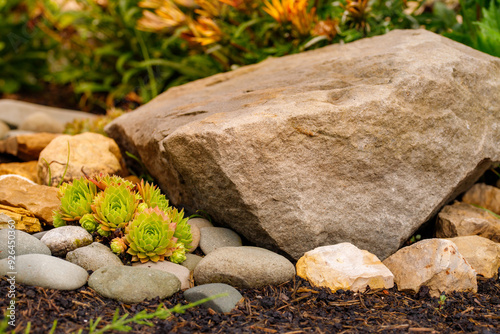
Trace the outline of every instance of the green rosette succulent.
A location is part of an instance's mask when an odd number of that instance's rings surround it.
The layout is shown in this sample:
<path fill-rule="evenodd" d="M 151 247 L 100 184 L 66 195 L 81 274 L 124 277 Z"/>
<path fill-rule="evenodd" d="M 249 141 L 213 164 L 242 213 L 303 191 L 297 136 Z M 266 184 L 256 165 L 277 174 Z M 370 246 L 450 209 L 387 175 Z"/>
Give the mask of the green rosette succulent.
<path fill-rule="evenodd" d="M 62 226 L 66 225 L 65 222 L 70 221 L 76 221 L 81 219 L 85 214 L 92 213 L 91 205 L 97 192 L 96 186 L 92 183 L 83 178 L 74 180 L 72 183 L 67 183 L 60 187 L 58 194 L 61 199 L 61 204 L 59 209 L 54 216 L 55 225 Z"/>
<path fill-rule="evenodd" d="M 168 200 L 166 199 L 165 195 L 163 195 L 158 187 L 142 180 L 137 186 L 137 190 L 142 200 L 149 208 L 153 208 L 157 207 L 161 210 L 166 212 L 170 209 Z"/>
<path fill-rule="evenodd" d="M 136 211 L 138 204 L 135 193 L 125 186 L 109 186 L 104 191 L 99 193 L 95 198 L 92 207 L 94 214 L 94 216 L 100 225 L 97 232 L 104 236 L 103 232 L 112 232 L 118 229 L 124 229 L 126 226 L 132 219 Z"/>
<path fill-rule="evenodd" d="M 125 253 L 126 249 L 127 251 L 128 246 L 127 246 L 125 238 L 114 238 L 110 243 L 110 247 L 113 252 L 117 254 L 120 254 Z"/>
<path fill-rule="evenodd" d="M 181 242 L 177 242 L 176 245 L 176 247 L 172 254 L 169 258 L 170 261 L 178 264 L 184 262 L 186 259 L 186 254 L 185 256 L 186 250 L 183 243 Z"/>
<path fill-rule="evenodd" d="M 83 215 L 79 222 L 82 227 L 90 233 L 92 233 L 96 231 L 99 226 L 99 223 L 91 213 Z"/>
<path fill-rule="evenodd" d="M 60 211 L 54 211 L 53 222 L 53 226 L 57 228 L 57 227 L 66 226 L 66 221 L 62 219 L 62 215 Z"/>
<path fill-rule="evenodd" d="M 179 211 L 175 208 L 171 208 L 167 213 L 171 221 L 176 223 L 176 229 L 174 235 L 178 240 L 180 242 L 183 244 L 185 249 L 190 249 L 192 240 L 191 228 L 188 222 L 189 218 L 184 218 L 184 214 L 183 210 Z"/>
<path fill-rule="evenodd" d="M 134 184 L 132 182 L 125 179 L 119 176 L 113 175 L 111 176 L 107 174 L 102 174 L 102 173 L 92 178 L 88 178 L 88 182 L 89 181 L 95 184 L 99 189 L 104 190 L 108 187 L 112 186 L 116 187 L 123 186 L 131 190 L 134 188 Z"/>
<path fill-rule="evenodd" d="M 160 261 L 164 261 L 165 257 L 168 257 L 172 255 L 176 247 L 177 240 L 174 235 L 176 224 L 171 222 L 168 216 L 163 212 L 157 208 L 153 209 L 149 208 L 137 215 L 133 221 L 127 226 L 125 238 L 130 247 L 126 252 L 132 256 L 132 261 L 138 261 L 144 263 L 150 260 L 154 262 Z"/>

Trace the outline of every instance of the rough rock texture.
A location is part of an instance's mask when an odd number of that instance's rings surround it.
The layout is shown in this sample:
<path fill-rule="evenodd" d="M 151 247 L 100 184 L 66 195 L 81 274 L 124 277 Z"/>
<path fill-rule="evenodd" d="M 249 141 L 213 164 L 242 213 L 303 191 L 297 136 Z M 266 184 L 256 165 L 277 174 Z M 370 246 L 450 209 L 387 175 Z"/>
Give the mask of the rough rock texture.
<path fill-rule="evenodd" d="M 476 235 L 472 236 L 468 236 L 458 237 L 447 239 L 451 241 L 457 246 L 458 250 L 477 273 L 487 278 L 497 277 L 500 266 L 500 243 L 496 243 L 488 239 Z"/>
<path fill-rule="evenodd" d="M 462 201 L 469 204 L 473 205 L 477 205 L 492 211 L 497 214 L 500 214 L 500 189 L 496 187 L 487 185 L 483 183 L 476 184 L 463 195 Z"/>
<path fill-rule="evenodd" d="M 397 286 L 400 291 L 407 291 L 418 292 L 421 286 L 428 286 L 430 295 L 437 297 L 443 292 L 462 291 L 468 291 L 477 292 L 477 287 L 476 272 L 466 260 L 458 251 L 457 247 L 452 241 L 441 239 L 427 239 L 403 248 L 383 261 L 383 264 L 387 266 L 394 275 L 394 280 Z"/>
<path fill-rule="evenodd" d="M 51 251 L 54 256 L 66 257 L 67 253 L 81 247 L 89 245 L 93 242 L 92 235 L 83 228 L 79 226 L 64 226 L 56 228 L 49 231 L 40 239 Z"/>
<path fill-rule="evenodd" d="M 24 177 L 36 183 L 38 183 L 37 165 L 37 161 L 31 161 L 19 163 L 15 162 L 9 163 L 4 163 L 0 164 L 0 175 L 16 174 Z"/>
<path fill-rule="evenodd" d="M 18 256 L 26 254 L 44 254 L 50 256 L 51 252 L 49 248 L 39 240 L 33 236 L 29 234 L 22 231 L 16 230 L 2 229 L 4 230 L 0 230 L 0 259 L 6 258 L 10 255 Z M 8 240 L 15 240 L 15 249 L 13 250 L 8 248 Z M 16 231 L 13 233 L 11 232 Z"/>
<path fill-rule="evenodd" d="M 38 133 L 36 134 L 24 134 L 10 137 L 4 140 L 0 141 L 0 153 L 7 153 L 16 156 L 23 161 L 27 161 L 38 160 L 41 151 L 55 138 L 60 135 L 51 133 Z"/>
<path fill-rule="evenodd" d="M 349 243 L 339 243 L 341 244 L 320 247 L 306 253 L 298 261 L 296 265 L 297 271 L 297 275 L 309 281 L 313 286 L 330 288 L 334 292 L 340 289 L 345 290 L 359 291 L 364 292 L 368 286 L 372 289 L 388 289 L 393 287 L 394 283 L 394 276 L 389 270 L 376 256 Z"/>
<path fill-rule="evenodd" d="M 12 219 L 15 224 L 15 229 L 26 232 L 31 233 L 38 232 L 42 231 L 42 227 L 39 219 L 34 216 L 33 213 L 21 208 L 8 206 L 0 204 L 0 229 L 9 229 L 9 223 Z"/>
<path fill-rule="evenodd" d="M 24 208 L 34 214 L 38 218 L 51 225 L 53 221 L 53 211 L 57 209 L 60 205 L 60 201 L 57 196 L 58 189 L 54 187 L 49 187 L 35 184 L 21 177 L 10 176 L 1 178 L 0 179 L 0 204 L 16 207 Z"/>
<path fill-rule="evenodd" d="M 82 167 L 86 174 L 90 176 L 101 173 L 110 174 L 116 174 L 122 176 L 127 176 L 127 171 L 119 149 L 115 142 L 111 139 L 99 134 L 93 133 L 85 133 L 74 136 L 63 135 L 56 138 L 41 152 L 38 162 L 38 174 L 42 183 L 47 185 L 51 180 L 52 186 L 58 184 L 64 173 L 68 156 L 68 141 L 70 148 L 69 166 L 64 178 L 65 182 L 85 176 L 82 172 Z M 49 181 L 49 171 L 45 161 L 50 162 L 55 161 L 60 162 L 50 164 L 51 176 Z"/>
<path fill-rule="evenodd" d="M 489 239 L 495 242 L 500 242 L 500 219 L 498 219 L 486 211 L 466 203 L 456 202 L 452 205 L 445 206 L 441 212 L 438 215 L 436 226 L 436 237 L 441 238 L 450 238 L 458 236 L 478 235 Z"/>
<path fill-rule="evenodd" d="M 98 242 L 94 242 L 87 246 L 78 248 L 66 254 L 66 260 L 79 266 L 87 270 L 96 271 L 102 267 L 109 266 L 123 266 L 122 262 L 117 255 L 112 252 L 110 248 Z"/>
<path fill-rule="evenodd" d="M 398 249 L 419 226 L 435 214 L 444 204 L 469 187 L 495 161 L 500 161 L 500 60 L 425 30 L 395 30 L 385 35 L 266 61 L 171 89 L 144 106 L 115 120 L 106 129 L 122 148 L 140 157 L 174 205 L 182 205 L 189 211 L 204 209 L 216 220 L 263 247 L 282 250 L 297 259 L 306 252 L 318 246 L 349 242 L 384 259 Z"/>

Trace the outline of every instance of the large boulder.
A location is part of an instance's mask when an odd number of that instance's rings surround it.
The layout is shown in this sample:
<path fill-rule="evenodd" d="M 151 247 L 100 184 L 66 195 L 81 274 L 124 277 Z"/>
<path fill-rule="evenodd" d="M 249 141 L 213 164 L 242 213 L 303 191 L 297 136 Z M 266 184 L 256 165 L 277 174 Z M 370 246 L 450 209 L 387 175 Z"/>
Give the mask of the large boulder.
<path fill-rule="evenodd" d="M 500 60 L 425 30 L 398 31 L 344 45 L 334 45 L 317 50 L 266 61 L 171 89 L 136 111 L 122 116 L 107 126 L 107 132 L 122 148 L 140 157 L 174 205 L 184 206 L 188 212 L 203 208 L 219 223 L 228 226 L 260 246 L 283 251 L 297 259 L 307 251 L 319 246 L 349 242 L 384 259 L 395 251 L 426 221 L 446 203 L 465 190 L 495 161 L 500 161 Z"/>

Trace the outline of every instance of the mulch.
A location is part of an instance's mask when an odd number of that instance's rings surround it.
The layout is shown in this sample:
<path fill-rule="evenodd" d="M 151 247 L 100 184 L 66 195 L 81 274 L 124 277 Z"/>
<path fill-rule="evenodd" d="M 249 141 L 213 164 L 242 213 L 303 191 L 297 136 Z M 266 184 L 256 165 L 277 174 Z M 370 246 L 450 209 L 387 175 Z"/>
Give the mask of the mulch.
<path fill-rule="evenodd" d="M 338 291 L 332 294 L 329 289 L 311 287 L 308 282 L 298 277 L 291 281 L 278 286 L 269 286 L 259 289 L 239 289 L 244 298 L 232 312 L 223 314 L 199 306 L 188 310 L 183 314 L 176 314 L 165 320 L 154 319 L 150 322 L 155 326 L 132 325 L 132 333 L 286 333 L 290 334 L 311 333 L 500 333 L 500 283 L 498 279 L 486 279 L 478 276 L 478 293 L 448 293 L 444 302 L 429 295 L 428 290 L 425 286 L 416 294 L 400 292 L 395 288 L 384 290 L 369 290 L 363 293 L 354 293 L 350 291 Z M 133 315 L 145 309 L 153 313 L 161 302 L 169 309 L 179 303 L 186 304 L 181 291 L 164 300 L 151 300 L 136 304 L 126 304 L 102 297 L 87 286 L 74 291 L 63 291 L 16 284 L 16 333 L 23 333 L 27 323 L 31 321 L 31 333 L 49 333 L 53 323 L 57 319 L 57 333 L 74 333 L 81 329 L 88 328 L 89 320 L 102 317 L 99 328 L 111 322 L 116 309 L 123 315 L 127 313 Z M 5 311 L 10 300 L 7 296 L 9 285 L 4 276 L 0 281 L 0 308 Z"/>

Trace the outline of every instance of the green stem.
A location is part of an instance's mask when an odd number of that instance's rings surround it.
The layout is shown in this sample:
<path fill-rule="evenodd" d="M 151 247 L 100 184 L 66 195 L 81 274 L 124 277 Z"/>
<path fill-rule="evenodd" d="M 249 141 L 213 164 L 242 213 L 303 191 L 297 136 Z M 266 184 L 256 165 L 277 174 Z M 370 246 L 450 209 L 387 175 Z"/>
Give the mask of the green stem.
<path fill-rule="evenodd" d="M 150 84 L 151 89 L 153 98 L 157 96 L 158 94 L 157 84 L 152 67 L 152 66 L 148 65 L 147 68 Z M 141 33 L 137 30 L 135 30 L 135 33 L 139 43 L 144 60 L 149 61 L 150 59 L 148 51 Z"/>

